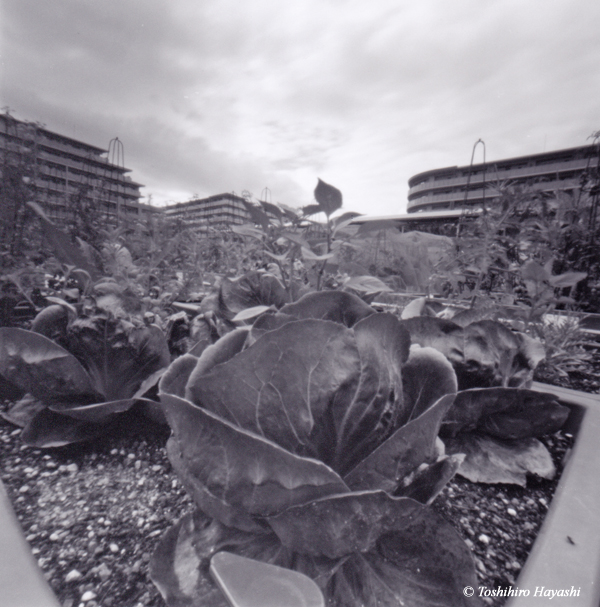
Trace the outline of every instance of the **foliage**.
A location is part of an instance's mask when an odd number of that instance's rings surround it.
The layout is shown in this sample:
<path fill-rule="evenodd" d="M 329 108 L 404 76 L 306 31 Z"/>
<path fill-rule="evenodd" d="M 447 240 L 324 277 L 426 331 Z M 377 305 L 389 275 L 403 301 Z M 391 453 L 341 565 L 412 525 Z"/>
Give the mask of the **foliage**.
<path fill-rule="evenodd" d="M 475 482 L 526 484 L 527 473 L 552 479 L 555 471 L 550 455 L 538 438 L 557 431 L 566 420 L 570 409 L 559 404 L 554 396 L 525 389 L 530 385 L 534 371 L 545 355 L 540 343 L 523 333 L 512 331 L 497 321 L 487 320 L 466 323 L 464 327 L 452 321 L 431 316 L 418 316 L 400 321 L 410 334 L 413 344 L 435 348 L 451 362 L 457 374 L 459 391 L 454 404 L 441 425 L 447 453 L 462 453 L 467 456 L 459 469 L 459 474 Z"/>
<path fill-rule="evenodd" d="M 246 200 L 245 205 L 252 219 L 252 225 L 233 226 L 232 231 L 246 240 L 248 248 L 269 272 L 281 282 L 288 295 L 288 300 L 293 301 L 309 290 L 321 290 L 325 288 L 342 288 L 356 293 L 362 297 L 369 298 L 380 292 L 390 290 L 386 284 L 374 277 L 344 271 L 343 256 L 344 247 L 350 246 L 351 233 L 347 229 L 357 213 L 346 213 L 333 217 L 334 213 L 342 208 L 342 194 L 338 189 L 319 179 L 314 192 L 316 203 L 307 206 L 298 211 L 290 208 L 261 201 L 254 203 Z M 324 223 L 309 218 L 322 213 L 325 217 Z"/>
<path fill-rule="evenodd" d="M 479 600 L 463 597 L 462 588 L 476 580 L 470 552 L 451 526 L 427 507 L 458 467 L 462 457 L 440 455 L 435 446 L 439 425 L 453 400 L 457 382 L 450 364 L 438 353 L 427 348 L 409 358 L 409 336 L 392 314 L 379 314 L 354 295 L 337 291 L 313 292 L 277 311 L 261 315 L 254 325 L 228 333 L 198 357 L 186 355 L 174 361 L 160 382 L 160 400 L 173 433 L 166 447 L 173 466 L 199 509 L 187 515 L 163 537 L 151 561 L 151 576 L 169 605 L 226 605 L 207 573 L 211 555 L 223 550 L 301 571 L 317 581 L 330 605 L 472 605 Z M 409 368 L 412 381 L 404 382 L 405 368 Z"/>
<path fill-rule="evenodd" d="M 84 309 L 78 315 L 73 305 L 62 303 L 45 308 L 35 319 L 31 331 L 17 328 L 0 328 L 0 376 L 13 383 L 30 396 L 16 403 L 8 413 L 7 418 L 24 426 L 22 437 L 26 444 L 39 447 L 54 447 L 89 439 L 103 432 L 114 416 L 129 409 L 137 402 L 147 402 L 152 406 L 146 395 L 151 390 L 170 361 L 167 343 L 162 331 L 156 326 L 137 325 L 113 313 L 115 301 L 112 296 L 104 301 L 107 307 Z"/>
<path fill-rule="evenodd" d="M 503 305 L 516 304 L 528 310 L 527 321 L 533 321 L 552 309 L 575 303 L 570 295 L 577 295 L 581 304 L 585 303 L 584 293 L 590 294 L 596 288 L 600 279 L 600 258 L 593 244 L 597 237 L 598 227 L 593 217 L 594 199 L 581 189 L 571 194 L 559 192 L 551 197 L 522 186 L 499 184 L 498 189 L 499 199 L 489 208 L 484 208 L 478 218 L 460 224 L 456 244 L 456 254 L 453 259 L 438 266 L 436 279 L 444 281 L 448 293 L 457 298 L 470 298 L 473 304 L 477 298 L 491 297 Z"/>

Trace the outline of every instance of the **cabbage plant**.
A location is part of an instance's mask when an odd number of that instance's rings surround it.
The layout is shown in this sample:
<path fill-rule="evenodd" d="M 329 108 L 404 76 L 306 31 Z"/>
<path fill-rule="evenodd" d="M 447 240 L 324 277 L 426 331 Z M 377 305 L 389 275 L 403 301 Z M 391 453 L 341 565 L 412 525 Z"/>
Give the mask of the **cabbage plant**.
<path fill-rule="evenodd" d="M 459 392 L 441 427 L 441 435 L 448 453 L 461 453 L 466 456 L 457 473 L 474 482 L 526 484 L 528 474 L 550 479 L 554 477 L 556 470 L 549 452 L 539 439 L 560 429 L 568 417 L 569 409 L 559 403 L 553 395 L 530 390 L 534 369 L 544 357 L 544 349 L 540 343 L 523 333 L 512 331 L 497 321 L 483 320 L 461 325 L 449 320 L 428 316 L 418 316 L 400 322 L 410 334 L 412 343 L 436 349 L 450 361 L 457 374 Z"/>
<path fill-rule="evenodd" d="M 159 382 L 159 397 L 172 433 L 167 445 L 169 460 L 197 506 L 163 536 L 151 560 L 151 577 L 169 606 L 227 607 L 226 600 L 208 574 L 211 557 L 221 550 L 297 570 L 311 577 L 321 588 L 329 606 L 458 606 L 479 604 L 477 597 L 464 597 L 464 586 L 477 586 L 471 552 L 451 525 L 428 506 L 455 472 L 463 456 L 447 456 L 440 452 L 436 438 L 441 422 L 455 398 L 456 378 L 450 363 L 431 348 L 410 349 L 410 337 L 395 316 L 376 312 L 356 296 L 341 292 L 321 292 L 308 295 L 258 319 L 251 328 L 239 328 L 222 337 L 198 356 L 187 354 L 174 361 Z M 405 370 L 412 376 L 403 382 Z"/>
<path fill-rule="evenodd" d="M 117 414 L 124 412 L 140 401 L 156 407 L 157 403 L 143 396 L 154 386 L 171 361 L 166 338 L 157 326 L 136 325 L 125 319 L 116 317 L 108 312 L 96 310 L 93 314 L 80 316 L 65 324 L 60 333 L 61 345 L 40 333 L 17 328 L 0 328 L 0 375 L 30 395 L 10 409 L 7 418 L 24 426 L 21 439 L 27 444 L 38 447 L 55 447 L 90 439 L 102 433 Z M 51 333 L 56 324 L 54 314 L 51 323 L 34 322 L 34 327 L 45 327 Z"/>

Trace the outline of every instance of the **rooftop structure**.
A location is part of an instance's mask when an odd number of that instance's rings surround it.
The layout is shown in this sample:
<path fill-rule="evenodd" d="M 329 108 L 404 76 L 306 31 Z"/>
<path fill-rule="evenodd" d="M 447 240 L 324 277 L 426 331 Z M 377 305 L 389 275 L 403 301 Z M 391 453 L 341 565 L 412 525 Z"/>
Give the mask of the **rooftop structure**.
<path fill-rule="evenodd" d="M 512 184 L 527 185 L 535 191 L 546 192 L 562 191 L 571 192 L 580 187 L 582 178 L 587 171 L 596 167 L 598 160 L 598 145 L 588 145 L 579 147 L 466 166 L 457 166 L 431 170 L 420 173 L 409 179 L 408 213 L 423 212 L 479 207 L 486 201 L 491 201 L 499 195 L 498 186 L 502 184 Z"/>
<path fill-rule="evenodd" d="M 130 170 L 123 166 L 122 144 L 117 138 L 110 143 L 115 146 L 117 160 L 109 161 L 110 151 L 53 132 L 35 123 L 20 121 L 7 114 L 0 114 L 0 170 L 4 182 L 15 176 L 33 189 L 35 201 L 42 205 L 49 217 L 60 224 L 71 218 L 85 201 L 105 217 L 108 224 L 117 225 L 121 218 L 138 216 L 152 212 L 155 208 L 139 203 L 141 184 L 134 182 L 128 174 Z"/>

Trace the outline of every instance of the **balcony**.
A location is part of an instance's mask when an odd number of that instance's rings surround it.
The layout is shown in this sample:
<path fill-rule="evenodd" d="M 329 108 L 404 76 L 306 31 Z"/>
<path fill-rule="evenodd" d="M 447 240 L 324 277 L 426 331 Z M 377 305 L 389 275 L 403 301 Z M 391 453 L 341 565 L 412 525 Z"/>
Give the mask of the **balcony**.
<path fill-rule="evenodd" d="M 487 184 L 509 180 L 530 178 L 538 176 L 549 175 L 572 171 L 582 172 L 588 167 L 588 159 L 579 159 L 571 161 L 562 162 L 519 168 L 496 168 L 493 163 L 488 164 L 486 174 L 481 173 L 471 174 L 470 185 L 482 184 L 485 180 Z M 462 174 L 448 179 L 435 180 L 431 177 L 426 181 L 410 188 L 409 197 L 413 194 L 423 191 L 432 190 L 441 188 L 467 186 L 468 176 Z M 468 169 L 461 169 L 461 173 L 466 171 Z"/>

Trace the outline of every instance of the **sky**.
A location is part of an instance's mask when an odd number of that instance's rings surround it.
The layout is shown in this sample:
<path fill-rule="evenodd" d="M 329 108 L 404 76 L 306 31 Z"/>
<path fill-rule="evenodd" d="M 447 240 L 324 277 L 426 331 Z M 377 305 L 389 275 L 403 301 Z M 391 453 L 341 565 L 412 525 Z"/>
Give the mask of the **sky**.
<path fill-rule="evenodd" d="M 144 185 L 142 201 L 160 205 L 227 192 L 250 192 L 255 197 L 296 207 L 311 204 L 318 178 L 340 189 L 346 210 L 377 217 L 406 212 L 408 178 L 425 170 L 469 164 L 475 141 L 483 139 L 487 161 L 584 145 L 600 126 L 600 4 L 599 0 L 287 0 L 52 0 L 2 0 L 0 7 L 0 107 L 8 107 L 15 118 L 43 123 L 50 130 L 107 149 L 114 136 L 124 143 L 124 161 L 133 180 Z M 478 146 L 474 162 L 483 162 L 483 146 Z"/>

